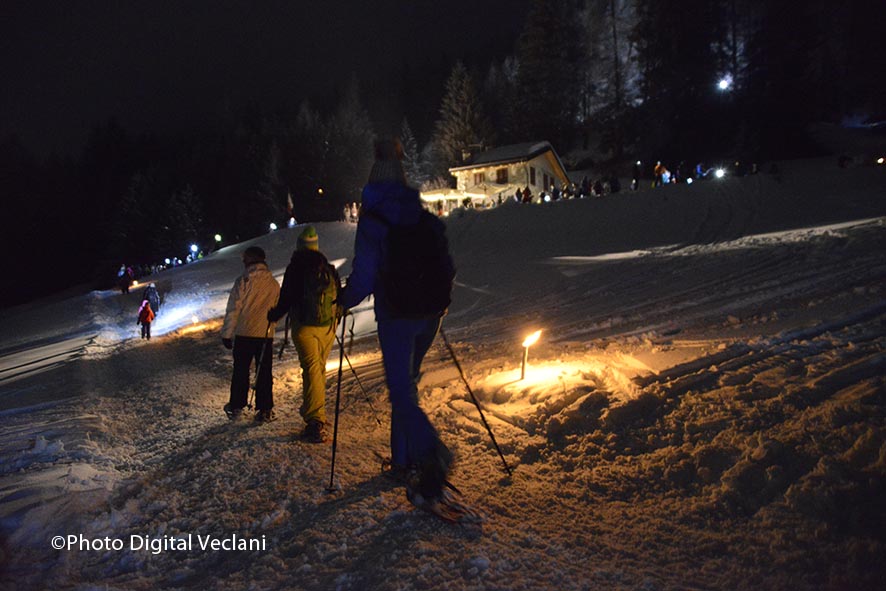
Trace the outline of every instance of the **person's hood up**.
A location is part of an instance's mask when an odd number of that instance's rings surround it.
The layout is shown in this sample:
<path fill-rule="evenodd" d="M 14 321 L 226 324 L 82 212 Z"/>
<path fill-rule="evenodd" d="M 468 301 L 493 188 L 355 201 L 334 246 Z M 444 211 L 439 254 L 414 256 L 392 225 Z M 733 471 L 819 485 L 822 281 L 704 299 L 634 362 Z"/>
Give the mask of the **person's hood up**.
<path fill-rule="evenodd" d="M 419 191 L 397 182 L 377 182 L 368 184 L 363 188 L 361 208 L 363 212 L 373 212 L 380 215 L 390 222 L 397 225 L 417 223 L 422 208 Z"/>

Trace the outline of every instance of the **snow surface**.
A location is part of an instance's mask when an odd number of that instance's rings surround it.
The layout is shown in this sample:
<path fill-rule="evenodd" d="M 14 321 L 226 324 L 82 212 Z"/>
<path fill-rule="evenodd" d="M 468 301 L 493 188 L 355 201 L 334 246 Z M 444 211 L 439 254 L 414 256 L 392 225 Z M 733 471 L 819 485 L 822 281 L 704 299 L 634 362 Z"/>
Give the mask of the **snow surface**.
<path fill-rule="evenodd" d="M 0 313 L 0 588 L 5 589 L 740 589 L 880 589 L 886 569 L 886 413 L 886 329 L 886 167 L 839 168 L 828 159 L 779 163 L 778 172 L 544 205 L 506 205 L 492 211 L 458 211 L 447 222 L 459 272 L 452 310 L 443 324 L 514 475 L 509 478 L 440 338 L 425 361 L 420 401 L 459 458 L 452 480 L 487 519 L 480 525 L 453 527 L 411 508 L 402 490 L 380 475 L 376 453 L 386 454 L 389 423 L 380 356 L 367 303 L 358 315 L 349 357 L 360 378 L 344 367 L 334 493 L 328 492 L 331 446 L 297 442 L 300 369 L 291 346 L 274 366 L 277 423 L 228 422 L 220 409 L 228 397 L 231 357 L 219 342 L 220 317 L 246 245 L 261 244 L 280 278 L 301 229 L 282 230 L 153 277 L 165 299 L 148 343 L 137 338 L 136 314 L 141 293 L 93 292 L 41 301 Z M 355 225 L 318 224 L 322 249 L 348 273 Z M 225 551 L 198 546 L 206 538 L 263 541 L 262 548 Z M 521 340 L 539 327 L 543 337 L 529 351 L 527 375 L 520 380 Z M 329 357 L 328 414 L 334 414 L 338 349 Z M 74 548 L 52 549 L 54 536 L 77 536 Z M 191 535 L 191 549 L 176 548 Z"/>

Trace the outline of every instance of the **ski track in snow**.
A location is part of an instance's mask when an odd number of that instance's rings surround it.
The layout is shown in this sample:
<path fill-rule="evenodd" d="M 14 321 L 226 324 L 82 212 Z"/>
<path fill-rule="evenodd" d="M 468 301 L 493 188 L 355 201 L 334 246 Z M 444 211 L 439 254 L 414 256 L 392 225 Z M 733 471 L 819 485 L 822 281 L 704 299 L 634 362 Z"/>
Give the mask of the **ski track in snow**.
<path fill-rule="evenodd" d="M 829 171 L 814 184 L 800 162 L 774 180 L 763 175 L 705 187 L 665 188 L 590 201 L 465 213 L 448 223 L 460 277 L 445 328 L 514 476 L 508 478 L 445 347 L 437 341 L 423 366 L 422 403 L 458 459 L 452 480 L 487 517 L 484 524 L 453 528 L 411 508 L 402 490 L 381 475 L 375 453 L 386 454 L 389 428 L 384 375 L 369 312 L 360 314 L 348 355 L 360 380 L 344 365 L 334 492 L 327 492 L 331 448 L 298 442 L 300 371 L 291 345 L 274 364 L 277 420 L 269 426 L 227 421 L 220 410 L 229 393 L 230 357 L 218 342 L 219 319 L 245 243 L 197 263 L 156 277 L 166 299 L 150 344 L 134 338 L 138 294 L 96 292 L 67 301 L 86 314 L 66 324 L 46 325 L 64 303 L 25 308 L 0 316 L 4 334 L 15 335 L 0 355 L 0 565 L 0 587 L 20 589 L 593 589 L 876 589 L 883 577 L 886 477 L 886 346 L 884 174 L 876 170 Z M 265 536 L 267 550 L 246 552 L 52 550 L 50 537 L 77 533 L 101 537 Z M 349 258 L 354 226 L 320 224 L 321 242 L 331 258 Z M 296 235 L 282 231 L 255 241 L 267 249 L 276 274 L 284 269 Z M 519 380 L 523 335 L 541 327 L 542 340 L 530 349 L 526 379 Z M 338 349 L 328 363 L 327 413 L 333 417 Z M 819 201 L 810 201 L 809 186 L 819 187 Z M 549 234 L 527 240 L 541 226 Z"/>

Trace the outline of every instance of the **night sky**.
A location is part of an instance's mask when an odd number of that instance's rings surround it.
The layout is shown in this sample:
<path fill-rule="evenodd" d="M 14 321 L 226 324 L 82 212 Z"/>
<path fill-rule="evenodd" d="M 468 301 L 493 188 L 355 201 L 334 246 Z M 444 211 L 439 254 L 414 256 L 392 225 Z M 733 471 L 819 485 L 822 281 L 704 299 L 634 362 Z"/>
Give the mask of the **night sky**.
<path fill-rule="evenodd" d="M 385 88 L 400 76 L 452 62 L 459 56 L 474 67 L 511 53 L 529 6 L 529 0 L 368 1 L 312 2 L 296 1 L 158 1 L 142 2 L 13 0 L 4 4 L 0 28 L 0 137 L 17 134 L 27 147 L 42 152 L 77 153 L 92 127 L 114 117 L 129 131 L 163 133 L 185 129 L 230 108 L 253 102 L 267 108 L 298 104 L 303 97 L 320 103 L 355 73 L 365 92 L 364 100 L 375 118 L 398 117 L 400 113 L 386 112 Z M 428 89 L 436 100 L 443 89 Z"/>

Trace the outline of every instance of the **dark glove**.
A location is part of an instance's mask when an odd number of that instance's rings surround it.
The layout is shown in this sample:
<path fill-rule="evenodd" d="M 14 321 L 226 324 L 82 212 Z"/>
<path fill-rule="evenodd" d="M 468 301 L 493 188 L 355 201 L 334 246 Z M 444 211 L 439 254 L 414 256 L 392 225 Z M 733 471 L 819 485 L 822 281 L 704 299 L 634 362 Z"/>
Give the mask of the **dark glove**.
<path fill-rule="evenodd" d="M 225 348 L 230 350 L 233 346 L 233 342 L 232 339 L 224 338 L 222 338 L 222 343 Z"/>

